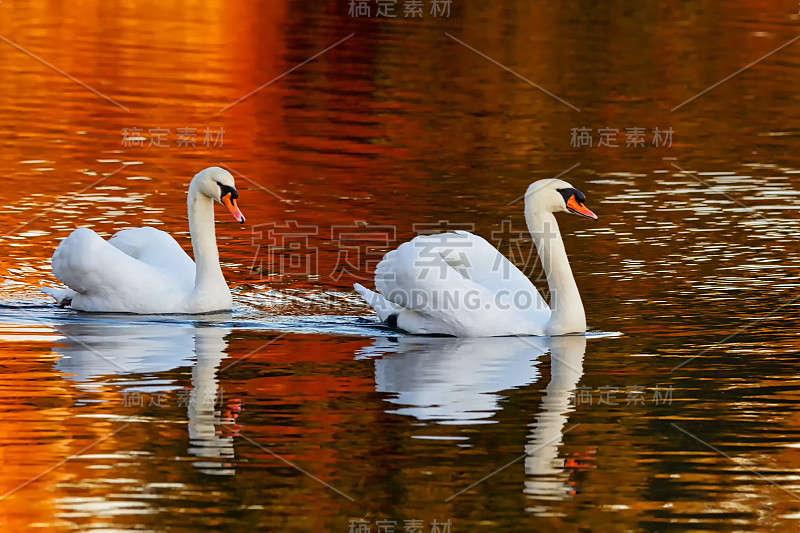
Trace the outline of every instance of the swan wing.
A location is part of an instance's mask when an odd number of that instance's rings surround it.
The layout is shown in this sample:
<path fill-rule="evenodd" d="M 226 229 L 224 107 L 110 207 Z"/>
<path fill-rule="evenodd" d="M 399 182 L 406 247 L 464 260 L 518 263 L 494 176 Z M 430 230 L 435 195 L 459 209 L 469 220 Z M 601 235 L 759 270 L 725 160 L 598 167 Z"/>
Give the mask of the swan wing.
<path fill-rule="evenodd" d="M 384 299 L 403 309 L 389 323 L 412 333 L 445 334 L 459 336 L 541 335 L 551 312 L 541 296 L 526 276 L 484 239 L 465 231 L 417 237 L 387 254 L 376 269 L 376 288 Z"/>
<path fill-rule="evenodd" d="M 58 245 L 52 260 L 52 271 L 57 278 L 75 292 L 71 304 L 73 308 L 85 311 L 147 313 L 169 313 L 182 304 L 194 284 L 176 278 L 171 272 L 136 259 L 112 245 L 89 228 L 78 228 Z"/>
<path fill-rule="evenodd" d="M 146 263 L 173 274 L 180 279 L 189 279 L 193 283 L 196 270 L 195 263 L 174 238 L 168 233 L 152 227 L 142 227 L 125 229 L 117 232 L 109 239 L 108 243 L 132 257 Z"/>
<path fill-rule="evenodd" d="M 495 291 L 504 290 L 527 290 L 532 291 L 536 298 L 532 303 L 534 308 L 547 308 L 546 303 L 527 276 L 490 243 L 483 238 L 465 231 L 457 230 L 454 237 L 443 239 L 437 235 L 444 245 L 437 248 L 443 254 L 443 258 L 461 274 L 470 279 Z M 453 234 L 442 234 L 448 236 Z"/>

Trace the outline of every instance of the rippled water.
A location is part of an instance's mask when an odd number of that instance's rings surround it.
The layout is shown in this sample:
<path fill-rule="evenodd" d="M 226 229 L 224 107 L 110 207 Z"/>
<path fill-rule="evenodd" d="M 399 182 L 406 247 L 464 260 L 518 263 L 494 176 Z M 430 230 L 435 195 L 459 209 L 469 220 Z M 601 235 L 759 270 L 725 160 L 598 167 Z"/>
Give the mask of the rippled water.
<path fill-rule="evenodd" d="M 4 530 L 349 531 L 361 520 L 376 531 L 381 520 L 394 521 L 398 531 L 450 521 L 452 531 L 793 531 L 800 520 L 799 300 L 800 276 L 800 158 L 797 154 L 800 44 L 789 43 L 799 32 L 796 4 L 711 1 L 652 5 L 627 3 L 453 2 L 451 17 L 389 20 L 349 18 L 347 2 L 184 2 L 159 5 L 122 0 L 112 3 L 3 2 L 0 6 L 1 261 L 0 266 L 0 525 Z M 382 328 L 350 287 L 367 279 L 382 253 L 417 233 L 452 227 L 471 229 L 495 243 L 544 286 L 538 269 L 526 262 L 528 247 L 519 197 L 531 181 L 564 173 L 585 195 L 599 222 L 564 216 L 559 219 L 592 330 L 587 337 L 511 339 L 413 338 Z M 184 198 L 189 177 L 211 164 L 226 164 L 238 178 L 245 228 L 218 212 L 219 253 L 236 301 L 233 313 L 201 317 L 86 315 L 54 307 L 36 288 L 54 282 L 48 261 L 56 244 L 80 224 L 107 236 L 124 227 L 152 225 L 171 232 L 189 247 Z M 626 128 L 643 128 L 647 145 L 626 146 Z M 598 146 L 601 128 L 618 129 L 617 147 Z M 591 129 L 592 147 L 570 142 L 575 128 Z M 671 146 L 653 146 L 654 129 L 674 131 Z M 715 87 L 718 82 L 774 50 L 765 59 Z M 298 238 L 280 250 L 275 234 Z"/>

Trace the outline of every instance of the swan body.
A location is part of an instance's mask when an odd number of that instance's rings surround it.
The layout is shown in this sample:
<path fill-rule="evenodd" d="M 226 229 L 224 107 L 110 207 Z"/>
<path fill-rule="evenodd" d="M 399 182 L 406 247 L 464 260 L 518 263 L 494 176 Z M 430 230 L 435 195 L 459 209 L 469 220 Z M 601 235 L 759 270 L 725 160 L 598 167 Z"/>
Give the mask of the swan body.
<path fill-rule="evenodd" d="M 386 254 L 375 270 L 376 293 L 356 283 L 354 288 L 376 312 L 380 320 L 391 326 L 414 334 L 440 334 L 461 337 L 478 337 L 520 335 L 560 335 L 586 332 L 585 312 L 569 263 L 554 212 L 570 212 L 594 219 L 598 217 L 584 205 L 585 196 L 563 180 L 549 179 L 535 182 L 529 186 L 525 196 L 525 212 L 527 224 L 546 274 L 552 298 L 552 308 L 547 304 L 528 278 L 514 265 L 484 239 L 464 231 L 417 237 Z"/>
<path fill-rule="evenodd" d="M 237 205 L 238 194 L 232 175 L 222 168 L 212 167 L 199 172 L 190 183 L 188 198 L 188 216 L 195 261 L 190 258 L 172 236 L 165 232 L 149 227 L 122 230 L 107 241 L 89 228 L 78 228 L 58 245 L 52 260 L 53 274 L 70 289 L 41 288 L 43 292 L 52 296 L 60 303 L 78 310 L 96 312 L 120 312 L 144 314 L 173 313 L 204 313 L 231 309 L 232 297 L 220 267 L 214 227 L 213 202 L 223 203 L 240 224 L 245 220 Z"/>

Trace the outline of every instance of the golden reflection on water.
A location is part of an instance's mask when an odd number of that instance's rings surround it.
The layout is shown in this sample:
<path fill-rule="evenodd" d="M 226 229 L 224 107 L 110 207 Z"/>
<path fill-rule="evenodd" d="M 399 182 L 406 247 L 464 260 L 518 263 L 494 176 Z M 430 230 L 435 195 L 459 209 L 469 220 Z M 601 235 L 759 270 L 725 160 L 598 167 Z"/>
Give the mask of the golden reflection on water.
<path fill-rule="evenodd" d="M 792 45 L 689 103 L 687 99 L 792 39 L 798 30 L 794 5 L 748 1 L 630 6 L 619 2 L 577 6 L 519 1 L 454 4 L 451 19 L 379 21 L 347 18 L 346 2 L 120 2 L 111 3 L 7 2 L 0 4 L 0 35 L 101 93 L 90 91 L 5 41 L 0 42 L 0 165 L 3 169 L 0 271 L 5 302 L 0 393 L 0 497 L 36 475 L 42 476 L 0 502 L 0 524 L 12 532 L 36 523 L 53 529 L 104 524 L 185 527 L 173 510 L 206 515 L 191 523 L 237 531 L 243 522 L 291 530 L 345 530 L 349 517 L 455 518 L 458 530 L 476 527 L 565 529 L 577 523 L 628 529 L 731 525 L 770 529 L 794 526 L 800 509 L 792 496 L 748 471 L 775 472 L 770 480 L 794 491 L 797 456 L 797 314 L 800 165 L 797 143 L 799 49 Z M 463 347 L 392 348 L 391 340 L 343 336 L 345 326 L 365 335 L 358 323 L 339 324 L 329 334 L 277 336 L 272 332 L 227 326 L 217 328 L 217 364 L 198 365 L 197 328 L 154 328 L 155 346 L 103 324 L 80 334 L 101 352 L 135 346 L 162 367 L 133 366 L 128 372 L 101 365 L 89 376 L 66 355 L 92 355 L 69 341 L 72 315 L 44 308 L 13 309 L 14 304 L 46 302 L 34 287 L 52 281 L 48 260 L 58 242 L 80 224 L 108 235 L 127 226 L 155 225 L 188 242 L 184 198 L 189 178 L 202 167 L 222 163 L 235 170 L 248 227 L 219 216 L 217 231 L 226 274 L 238 297 L 237 319 L 299 327 L 286 316 L 370 314 L 349 291 L 354 276 L 330 277 L 342 256 L 331 226 L 395 225 L 395 234 L 376 254 L 414 235 L 414 224 L 471 224 L 487 239 L 505 226 L 525 227 L 518 198 L 529 182 L 578 166 L 564 177 L 580 188 L 601 218 L 596 224 L 567 217 L 560 221 L 593 330 L 624 332 L 620 338 L 589 340 L 580 384 L 589 387 L 673 384 L 675 401 L 670 407 L 582 406 L 556 414 L 579 426 L 557 450 L 559 485 L 572 493 L 551 501 L 523 491 L 541 480 L 522 464 L 447 504 L 443 500 L 531 447 L 552 377 L 543 350 L 510 382 L 486 386 L 479 413 L 494 424 L 468 424 L 464 408 L 453 425 L 414 418 L 442 406 L 398 402 L 410 392 L 381 372 L 414 369 L 396 363 L 461 352 Z M 320 267 L 314 274 L 265 277 L 254 271 L 260 226 L 291 221 L 310 228 Z M 178 390 L 213 382 L 227 392 L 218 420 L 210 421 L 177 406 Z M 631 127 L 675 130 L 671 147 L 626 147 L 622 131 Z M 171 401 L 169 410 L 122 405 L 126 389 L 163 386 Z M 572 128 L 620 130 L 619 148 L 570 146 Z M 269 447 L 359 500 L 356 506 L 308 478 L 287 476 L 283 463 L 258 446 Z M 490 56 L 579 109 L 579 113 L 469 50 L 444 32 Z M 670 425 L 670 421 L 736 457 L 733 463 Z M 276 77 L 353 33 L 353 37 L 282 78 Z M 196 451 L 216 437 L 221 457 L 209 458 Z M 125 131 L 141 130 L 142 146 L 122 144 Z M 195 147 L 180 143 L 182 130 L 194 130 Z M 160 130 L 169 146 L 151 145 Z M 221 112 L 263 84 L 268 86 Z M 738 338 L 720 342 L 742 325 Z M 679 371 L 669 370 L 701 353 Z"/>

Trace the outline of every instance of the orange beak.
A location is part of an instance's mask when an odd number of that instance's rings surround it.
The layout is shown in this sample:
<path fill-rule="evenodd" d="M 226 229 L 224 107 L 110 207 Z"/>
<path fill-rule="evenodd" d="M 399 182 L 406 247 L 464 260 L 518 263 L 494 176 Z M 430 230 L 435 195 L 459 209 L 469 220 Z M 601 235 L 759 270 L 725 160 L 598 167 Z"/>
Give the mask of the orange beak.
<path fill-rule="evenodd" d="M 590 210 L 584 205 L 579 203 L 573 194 L 570 198 L 567 203 L 567 207 L 570 211 L 574 213 L 594 220 L 598 220 L 598 216 Z"/>
<path fill-rule="evenodd" d="M 237 203 L 236 199 L 231 199 L 230 195 L 226 195 L 221 199 L 222 203 L 226 206 L 229 211 L 234 218 L 234 219 L 243 224 L 245 222 L 245 218 L 239 209 Z"/>

